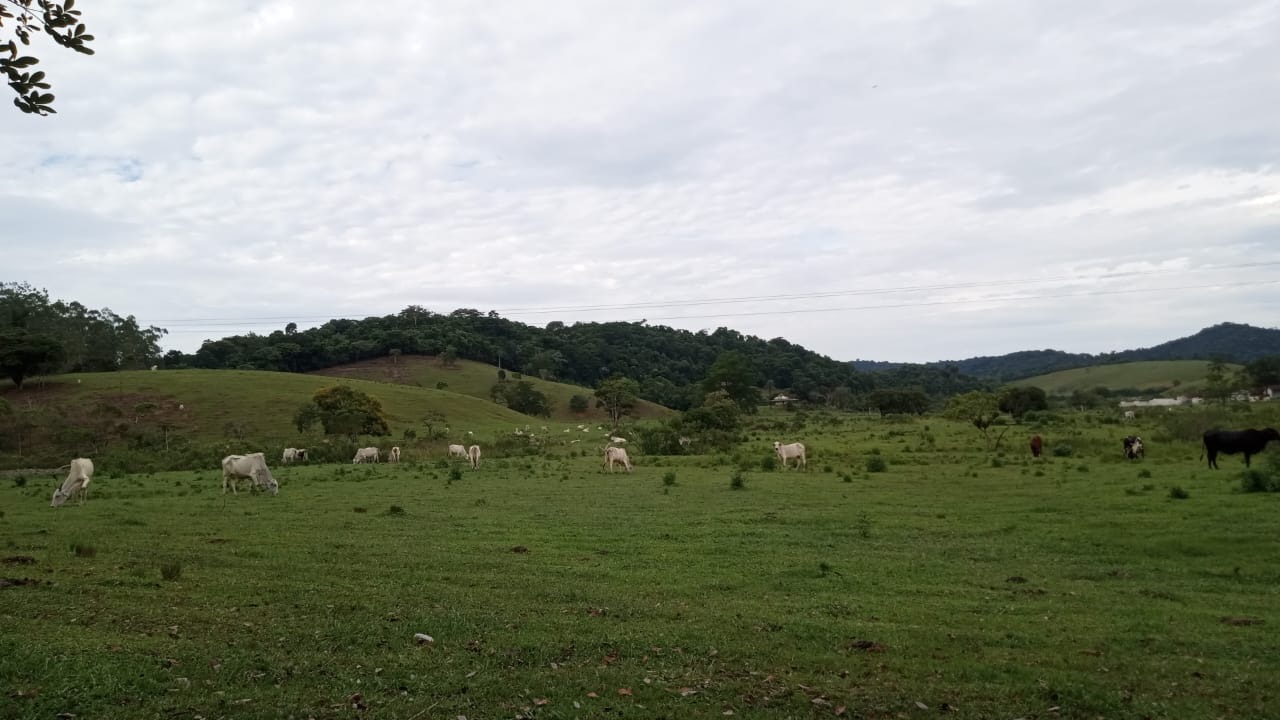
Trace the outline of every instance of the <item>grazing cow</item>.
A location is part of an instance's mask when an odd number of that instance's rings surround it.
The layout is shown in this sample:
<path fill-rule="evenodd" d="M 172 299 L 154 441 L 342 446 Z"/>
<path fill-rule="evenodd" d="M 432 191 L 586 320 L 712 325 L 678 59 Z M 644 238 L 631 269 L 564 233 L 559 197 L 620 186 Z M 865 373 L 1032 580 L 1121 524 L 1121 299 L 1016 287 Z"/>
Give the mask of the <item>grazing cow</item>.
<path fill-rule="evenodd" d="M 1145 456 L 1144 446 L 1139 436 L 1130 435 L 1124 438 L 1123 443 L 1123 453 L 1126 458 L 1130 460 Z"/>
<path fill-rule="evenodd" d="M 604 465 L 612 474 L 615 463 L 621 463 L 629 474 L 633 471 L 626 450 L 623 448 L 610 446 L 605 448 Z"/>
<path fill-rule="evenodd" d="M 1127 422 L 1136 420 L 1135 412 L 1130 410 L 1131 411 L 1125 411 L 1123 415 L 1123 419 Z"/>
<path fill-rule="evenodd" d="M 80 498 L 80 505 L 87 500 L 87 490 L 93 474 L 94 468 L 92 461 L 87 458 L 74 458 L 69 465 L 69 474 L 60 487 L 53 492 L 51 507 L 58 507 L 64 504 L 66 500 L 78 494 Z"/>
<path fill-rule="evenodd" d="M 1037 458 L 1041 457 L 1043 446 L 1043 440 L 1038 434 L 1031 436 L 1030 443 L 1030 447 L 1033 458 Z"/>
<path fill-rule="evenodd" d="M 398 446 L 394 446 L 390 449 L 389 458 L 389 462 L 394 463 L 399 463 L 401 456 L 401 450 Z"/>
<path fill-rule="evenodd" d="M 1246 467 L 1250 466 L 1251 456 L 1262 453 L 1270 441 L 1280 441 L 1280 432 L 1273 428 L 1264 429 L 1226 430 L 1215 429 L 1207 431 L 1203 434 L 1204 451 L 1201 457 L 1208 456 L 1208 466 L 1213 469 L 1217 469 L 1217 454 L 1230 454 L 1243 453 Z"/>
<path fill-rule="evenodd" d="M 449 457 L 460 457 L 466 460 L 469 456 L 467 446 L 460 444 L 449 444 L 448 449 Z"/>
<path fill-rule="evenodd" d="M 303 448 L 297 448 L 296 451 L 296 459 L 300 462 L 307 462 L 307 449 Z"/>
<path fill-rule="evenodd" d="M 784 468 L 788 467 L 788 461 L 794 457 L 796 460 L 796 469 L 804 468 L 807 469 L 806 448 L 802 443 L 797 442 L 784 445 L 778 441 L 774 441 L 774 447 L 775 451 L 781 460 Z"/>
<path fill-rule="evenodd" d="M 474 470 L 478 468 L 481 456 L 481 449 L 479 445 L 471 445 L 467 452 L 467 456 Z"/>
<path fill-rule="evenodd" d="M 290 447 L 283 450 L 282 459 L 282 464 L 285 464 L 298 461 L 299 459 L 299 449 Z"/>
<path fill-rule="evenodd" d="M 240 478 L 249 478 L 252 482 L 251 489 L 258 488 L 267 490 L 273 495 L 278 494 L 278 482 L 273 478 L 265 461 L 264 453 L 259 452 L 243 455 L 231 455 L 224 457 L 222 461 L 223 477 L 223 489 L 224 495 L 229 484 L 234 494 L 238 494 L 237 485 Z"/>
<path fill-rule="evenodd" d="M 621 445 L 625 445 L 628 441 L 624 438 L 616 436 L 610 437 L 610 442 L 614 444 Z"/>
<path fill-rule="evenodd" d="M 378 447 L 365 447 L 357 450 L 353 460 L 353 464 L 366 463 L 378 463 L 380 458 L 380 453 Z"/>

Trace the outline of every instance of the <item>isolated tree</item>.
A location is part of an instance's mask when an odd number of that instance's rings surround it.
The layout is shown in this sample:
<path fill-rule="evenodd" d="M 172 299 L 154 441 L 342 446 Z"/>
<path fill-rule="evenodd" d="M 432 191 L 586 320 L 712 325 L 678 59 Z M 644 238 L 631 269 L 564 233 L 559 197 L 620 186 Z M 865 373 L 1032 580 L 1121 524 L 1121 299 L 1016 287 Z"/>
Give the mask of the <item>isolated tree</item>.
<path fill-rule="evenodd" d="M 437 410 L 432 410 L 427 412 L 421 421 L 425 428 L 428 439 L 435 439 L 444 434 L 444 429 L 447 425 L 447 418 L 445 414 Z M 439 426 L 439 431 L 436 430 Z"/>
<path fill-rule="evenodd" d="M 370 395 L 346 385 L 323 387 L 315 392 L 311 401 L 301 406 L 295 415 L 294 422 L 300 433 L 304 432 L 318 422 L 327 435 L 353 435 L 364 434 L 381 436 L 391 434 L 380 401 Z"/>
<path fill-rule="evenodd" d="M 992 393 L 980 391 L 973 391 L 952 397 L 948 402 L 944 414 L 948 418 L 973 425 L 983 436 L 987 449 L 997 450 L 1001 440 L 1009 428 L 1002 421 L 998 398 Z M 1000 427 L 999 433 L 993 433 L 993 427 Z"/>
<path fill-rule="evenodd" d="M 456 346 L 449 345 L 441 352 L 438 359 L 441 365 L 445 367 L 452 367 L 456 366 L 458 358 L 458 351 Z"/>
<path fill-rule="evenodd" d="M 740 427 L 742 411 L 740 407 L 726 391 L 719 390 L 706 394 L 701 405 L 686 412 L 682 415 L 683 426 L 695 431 L 715 430 L 729 432 L 735 432 Z"/>
<path fill-rule="evenodd" d="M 720 354 L 709 370 L 703 382 L 704 393 L 711 393 L 720 390 L 726 391 L 744 412 L 755 413 L 759 404 L 760 394 L 754 383 L 754 373 L 748 360 L 742 353 L 735 351 L 728 351 Z"/>
<path fill-rule="evenodd" d="M 882 417 L 891 414 L 922 414 L 928 409 L 929 403 L 928 396 L 921 390 L 880 389 L 873 392 L 868 396 L 868 403 L 877 410 Z"/>
<path fill-rule="evenodd" d="M 1233 392 L 1233 379 L 1228 374 L 1225 362 L 1219 358 L 1214 358 L 1207 367 L 1204 394 L 1207 399 L 1218 401 L 1225 404 Z"/>
<path fill-rule="evenodd" d="M 0 328 L 0 373 L 11 379 L 15 386 L 21 389 L 26 378 L 52 369 L 63 357 L 64 349 L 55 339 L 47 335 L 16 327 L 14 328 Z"/>
<path fill-rule="evenodd" d="M 1029 411 L 1048 410 L 1048 400 L 1045 391 L 1039 387 L 1029 386 L 1007 388 L 1000 396 L 998 406 L 1001 411 L 1009 413 L 1015 420 L 1020 421 L 1023 415 Z"/>
<path fill-rule="evenodd" d="M 623 417 L 633 410 L 638 399 L 639 385 L 633 380 L 618 375 L 601 382 L 595 393 L 598 406 L 603 408 L 609 416 L 612 424 L 612 429 L 616 431 Z"/>
<path fill-rule="evenodd" d="M 511 409 L 523 414 L 544 417 L 549 416 L 552 408 L 552 402 L 545 394 L 537 390 L 531 381 L 525 380 L 520 380 L 514 383 L 496 383 L 491 390 L 491 396 L 497 402 L 503 403 Z"/>
<path fill-rule="evenodd" d="M 23 46 L 30 46 L 32 34 L 43 32 L 59 45 L 87 55 L 95 53 L 87 44 L 94 40 L 94 36 L 87 33 L 85 25 L 80 22 L 80 11 L 73 9 L 74 0 L 58 3 L 47 0 L 0 0 L 0 33 L 13 35 L 6 42 L 0 34 L 0 71 L 7 75 L 9 85 L 15 93 L 14 105 L 24 112 L 43 116 L 56 112 L 51 106 L 55 95 L 45 92 L 51 88 L 43 71 L 29 71 L 40 62 L 37 57 L 19 54 L 18 41 Z"/>
<path fill-rule="evenodd" d="M 575 413 L 585 413 L 589 408 L 589 401 L 586 396 L 579 394 L 574 394 L 570 399 L 568 405 L 569 409 Z"/>

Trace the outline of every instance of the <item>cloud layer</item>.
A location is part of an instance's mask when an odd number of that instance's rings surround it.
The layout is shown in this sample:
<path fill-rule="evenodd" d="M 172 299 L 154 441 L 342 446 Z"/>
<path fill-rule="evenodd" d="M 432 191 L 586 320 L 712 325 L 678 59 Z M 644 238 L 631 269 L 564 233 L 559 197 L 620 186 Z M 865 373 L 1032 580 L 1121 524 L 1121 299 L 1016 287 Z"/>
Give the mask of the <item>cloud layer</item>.
<path fill-rule="evenodd" d="M 639 318 L 692 329 L 726 326 L 767 337 L 782 336 L 837 358 L 929 360 L 1047 347 L 1096 352 L 1153 344 L 1226 320 L 1273 326 L 1280 303 L 1280 238 L 1280 1 L 1029 4 L 1008 1 L 900 2 L 884 8 L 845 3 L 648 3 L 628 8 L 605 2 L 385 3 L 363 16 L 332 2 L 123 1 L 85 10 L 98 54 L 81 57 L 43 41 L 36 47 L 58 95 L 58 115 L 43 119 L 0 110 L 2 279 L 31 281 L 60 297 L 132 314 L 173 331 L 165 345 L 191 351 L 205 338 L 342 316 L 361 317 L 419 304 L 441 311 L 471 306 L 533 323 Z M 693 301 L 820 293 L 832 296 L 689 305 Z"/>

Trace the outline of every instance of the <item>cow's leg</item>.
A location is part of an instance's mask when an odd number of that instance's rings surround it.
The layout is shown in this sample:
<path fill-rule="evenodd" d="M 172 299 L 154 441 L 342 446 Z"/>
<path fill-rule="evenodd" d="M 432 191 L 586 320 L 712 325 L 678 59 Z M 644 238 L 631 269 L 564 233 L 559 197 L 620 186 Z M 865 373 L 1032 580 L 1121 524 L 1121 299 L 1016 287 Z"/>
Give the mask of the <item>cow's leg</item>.
<path fill-rule="evenodd" d="M 1244 454 L 1244 458 L 1246 466 L 1246 468 L 1250 467 L 1250 460 L 1251 456 L 1250 453 L 1246 452 Z"/>

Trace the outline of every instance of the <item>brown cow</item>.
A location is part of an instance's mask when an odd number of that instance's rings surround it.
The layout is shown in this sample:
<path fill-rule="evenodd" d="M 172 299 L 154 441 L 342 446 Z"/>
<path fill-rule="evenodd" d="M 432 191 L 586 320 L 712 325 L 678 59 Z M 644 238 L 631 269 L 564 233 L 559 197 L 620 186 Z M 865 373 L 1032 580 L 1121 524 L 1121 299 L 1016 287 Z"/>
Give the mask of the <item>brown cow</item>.
<path fill-rule="evenodd" d="M 1043 447 L 1042 437 L 1037 434 L 1032 436 L 1030 442 L 1030 446 L 1031 452 L 1034 458 L 1039 458 L 1041 455 Z"/>

